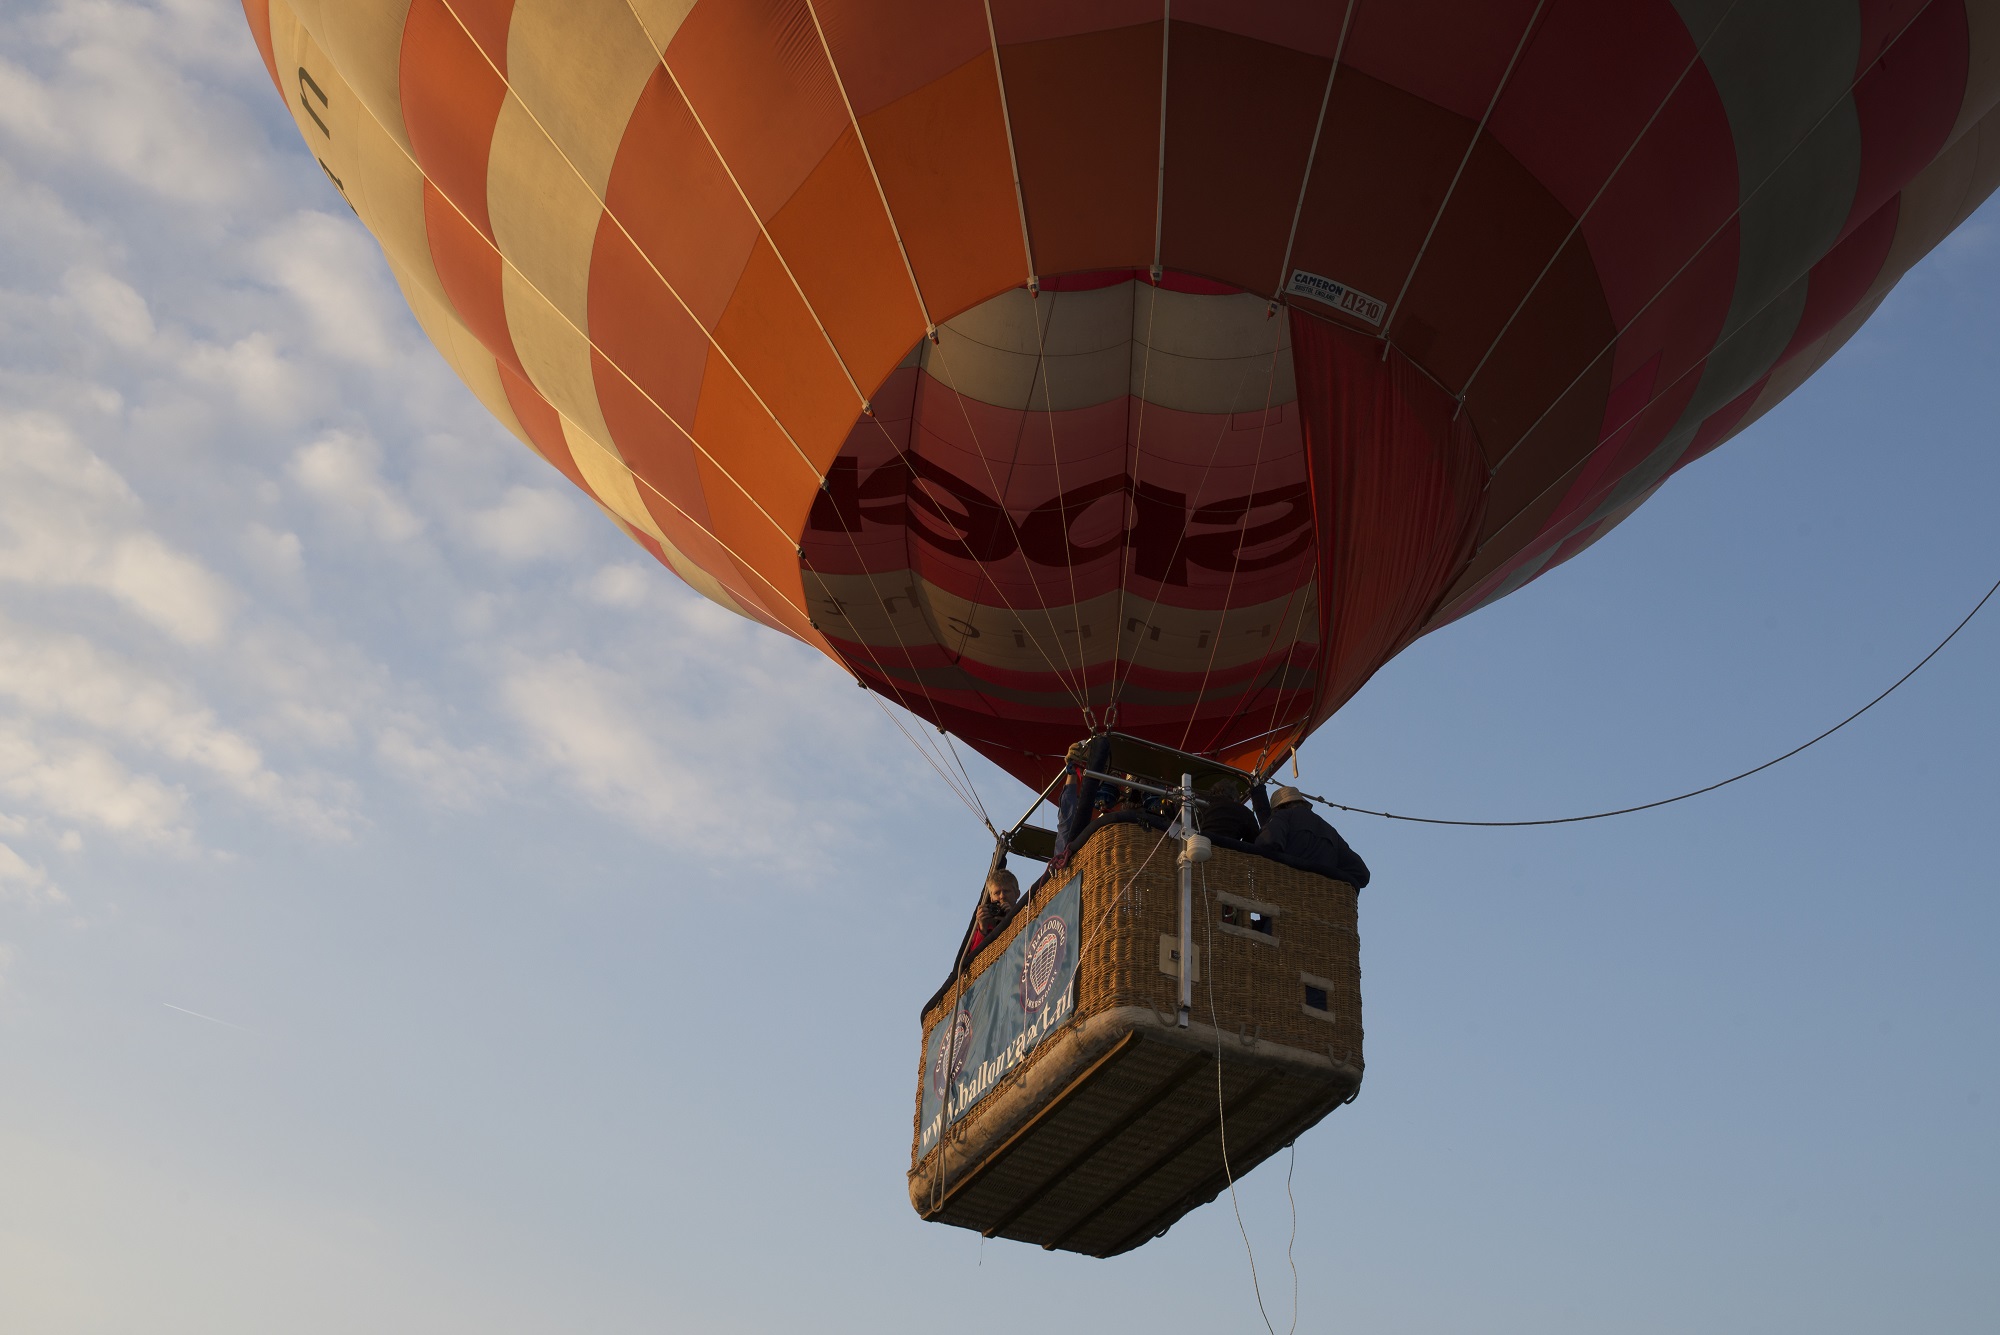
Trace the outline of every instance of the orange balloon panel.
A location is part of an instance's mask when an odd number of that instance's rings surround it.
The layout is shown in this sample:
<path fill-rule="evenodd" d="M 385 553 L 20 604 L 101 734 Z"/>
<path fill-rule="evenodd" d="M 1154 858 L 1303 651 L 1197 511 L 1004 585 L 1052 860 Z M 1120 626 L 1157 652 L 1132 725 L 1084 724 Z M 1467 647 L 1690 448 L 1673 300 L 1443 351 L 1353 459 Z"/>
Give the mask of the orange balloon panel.
<path fill-rule="evenodd" d="M 1349 0 L 1330 4 L 1039 0 L 244 0 L 252 32 L 306 144 L 381 246 L 419 321 L 483 403 L 661 560 L 716 602 L 817 645 L 859 678 L 1036 784 L 1082 731 L 1104 725 L 1251 766 L 1272 765 L 1413 638 L 1503 596 L 1602 537 L 1677 470 L 1755 420 L 1841 347 L 1896 281 L 2000 182 L 2000 0 L 1679 6 L 1660 0 Z"/>

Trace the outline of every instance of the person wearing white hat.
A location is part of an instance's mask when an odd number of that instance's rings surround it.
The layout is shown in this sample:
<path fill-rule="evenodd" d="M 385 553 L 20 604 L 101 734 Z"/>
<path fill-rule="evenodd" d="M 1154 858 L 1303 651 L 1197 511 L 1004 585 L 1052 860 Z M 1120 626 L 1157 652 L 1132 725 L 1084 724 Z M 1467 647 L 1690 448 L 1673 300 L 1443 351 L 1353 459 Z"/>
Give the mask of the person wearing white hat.
<path fill-rule="evenodd" d="M 1369 869 L 1333 826 L 1313 811 L 1310 800 L 1296 788 L 1282 785 L 1271 796 L 1272 813 L 1256 837 L 1255 844 L 1300 867 L 1353 885 L 1357 890 L 1366 887 L 1370 878 Z"/>

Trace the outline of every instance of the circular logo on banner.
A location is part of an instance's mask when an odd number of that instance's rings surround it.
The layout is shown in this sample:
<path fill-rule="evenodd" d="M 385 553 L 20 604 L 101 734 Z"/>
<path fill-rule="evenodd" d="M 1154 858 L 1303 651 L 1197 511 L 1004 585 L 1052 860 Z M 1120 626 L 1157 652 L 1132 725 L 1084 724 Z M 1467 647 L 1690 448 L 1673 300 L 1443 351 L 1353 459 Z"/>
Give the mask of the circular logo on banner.
<path fill-rule="evenodd" d="M 1024 951 L 1021 994 L 1024 1010 L 1031 1013 L 1040 1009 L 1045 1003 L 1065 960 L 1068 931 L 1067 923 L 1058 915 L 1052 914 L 1034 926 Z"/>
<path fill-rule="evenodd" d="M 932 1069 L 932 1083 L 935 1094 L 942 1099 L 951 1082 L 963 1071 L 970 1047 L 972 1019 L 968 1010 L 960 1010 L 940 1046 Z"/>

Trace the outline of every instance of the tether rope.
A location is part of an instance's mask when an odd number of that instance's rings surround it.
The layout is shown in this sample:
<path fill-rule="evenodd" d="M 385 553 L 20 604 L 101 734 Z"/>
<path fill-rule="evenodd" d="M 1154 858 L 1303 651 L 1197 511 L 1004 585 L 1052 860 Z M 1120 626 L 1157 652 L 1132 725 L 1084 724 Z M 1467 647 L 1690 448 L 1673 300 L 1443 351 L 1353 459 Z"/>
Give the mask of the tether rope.
<path fill-rule="evenodd" d="M 2000 590 L 2000 581 L 1996 581 L 1957 625 L 1934 648 L 1882 692 L 1836 724 L 1790 750 L 1755 767 L 1697 789 L 1650 802 L 1600 812 L 1556 818 L 1505 821 L 1450 819 L 1408 815 L 1348 805 L 1310 794 L 1301 794 L 1310 800 L 1333 809 L 1387 819 L 1434 825 L 1491 828 L 1510 828 L 1567 824 L 1620 816 L 1658 808 L 1700 796 L 1755 775 L 1797 755 L 1843 729 L 1883 701 L 1938 655 Z"/>
<path fill-rule="evenodd" d="M 1268 1335 L 1275 1335 L 1275 1329 L 1265 1308 L 1252 1245 L 1242 1216 L 1227 1145 L 1223 1066 L 1224 1047 L 1221 1027 L 1214 997 L 1215 963 L 1212 949 L 1213 933 L 1213 918 L 1204 864 L 1201 869 L 1201 878 L 1204 930 L 1203 954 L 1208 958 L 1206 983 L 1211 1015 L 1211 1026 L 1216 1036 L 1216 1088 L 1219 1140 L 1222 1163 L 1237 1224 L 1245 1245 L 1255 1300 Z M 1192 970 L 1195 961 L 1183 958 L 1182 969 Z M 1188 955 L 1190 942 L 1182 941 L 1183 953 Z M 1294 1300 L 1294 1328 L 1297 1315 L 1295 1287 Z"/>

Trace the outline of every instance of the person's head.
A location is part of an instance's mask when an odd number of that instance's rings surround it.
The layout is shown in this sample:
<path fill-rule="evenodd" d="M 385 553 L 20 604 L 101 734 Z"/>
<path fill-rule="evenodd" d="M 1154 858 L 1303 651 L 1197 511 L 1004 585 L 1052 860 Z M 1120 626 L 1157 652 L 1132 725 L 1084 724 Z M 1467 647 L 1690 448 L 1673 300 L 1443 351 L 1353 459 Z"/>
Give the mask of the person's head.
<path fill-rule="evenodd" d="M 1209 781 L 1201 791 L 1201 796 L 1212 806 L 1238 806 L 1244 801 L 1241 789 L 1237 782 L 1225 776 L 1217 776 Z"/>
<path fill-rule="evenodd" d="M 1281 786 L 1274 791 L 1271 798 L 1271 806 L 1276 809 L 1294 805 L 1307 804 L 1308 800 L 1298 789 L 1290 786 Z"/>
<path fill-rule="evenodd" d="M 1017 876 L 1008 869 L 1000 868 L 990 873 L 985 886 L 985 897 L 993 903 L 1012 906 L 1017 900 L 1020 894 Z"/>

